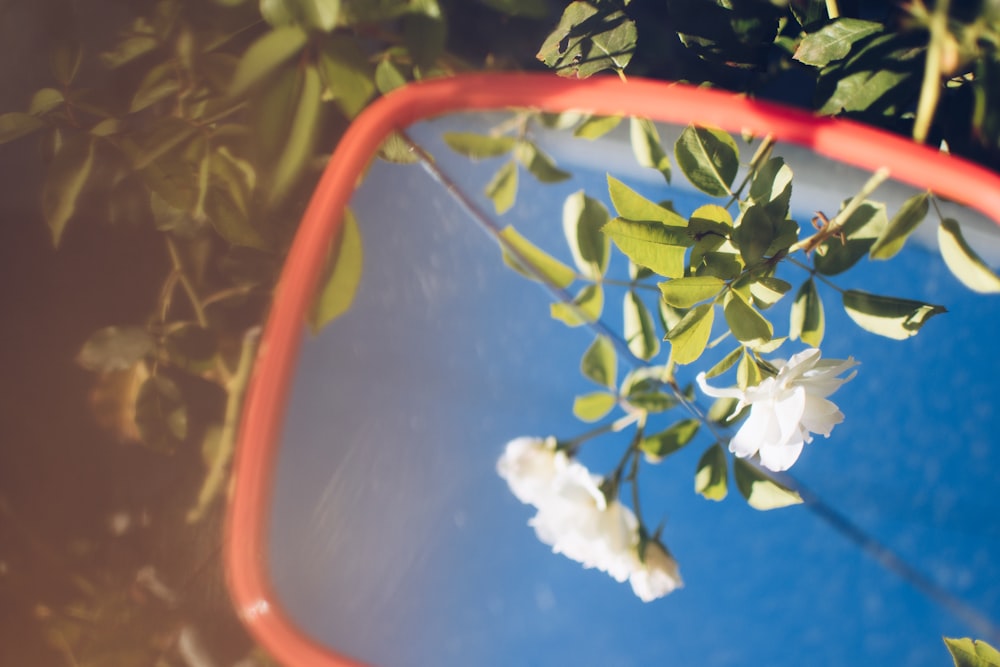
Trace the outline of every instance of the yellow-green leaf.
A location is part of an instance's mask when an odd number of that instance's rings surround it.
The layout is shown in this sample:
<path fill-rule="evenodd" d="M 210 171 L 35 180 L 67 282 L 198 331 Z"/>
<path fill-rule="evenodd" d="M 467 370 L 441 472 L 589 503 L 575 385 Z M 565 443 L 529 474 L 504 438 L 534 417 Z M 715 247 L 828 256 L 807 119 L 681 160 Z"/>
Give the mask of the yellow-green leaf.
<path fill-rule="evenodd" d="M 666 338 L 671 344 L 671 361 L 680 364 L 688 364 L 698 359 L 704 351 L 711 333 L 712 326 L 714 319 L 714 307 L 711 303 L 699 305 L 692 309 L 668 331 Z"/>
<path fill-rule="evenodd" d="M 30 114 L 19 112 L 9 112 L 11 113 L 0 114 L 0 144 L 8 142 L 30 133 L 45 126 L 47 124 L 40 119 Z"/>
<path fill-rule="evenodd" d="M 474 159 L 481 159 L 501 156 L 512 151 L 517 144 L 517 138 L 505 135 L 493 136 L 467 132 L 446 132 L 442 134 L 442 138 L 451 149 L 461 154 Z"/>
<path fill-rule="evenodd" d="M 533 280 L 543 280 L 561 288 L 565 288 L 575 280 L 576 275 L 572 269 L 533 244 L 524 237 L 512 226 L 507 226 L 499 232 L 503 253 L 504 262 L 513 269 Z"/>
<path fill-rule="evenodd" d="M 725 285 L 725 281 L 713 276 L 688 276 L 659 283 L 659 287 L 664 300 L 667 304 L 680 308 L 687 308 L 707 299 L 713 298 L 719 294 Z"/>
<path fill-rule="evenodd" d="M 623 312 L 623 334 L 630 350 L 637 357 L 644 360 L 652 359 L 659 352 L 660 346 L 652 316 L 646 306 L 635 291 L 630 290 L 624 297 Z"/>
<path fill-rule="evenodd" d="M 806 343 L 814 347 L 820 347 L 825 331 L 825 319 L 822 302 L 818 293 L 814 280 L 811 278 L 802 284 L 791 307 L 789 337 L 793 340 L 801 339 Z"/>
<path fill-rule="evenodd" d="M 359 286 L 363 270 L 363 245 L 357 222 L 350 209 L 345 209 L 341 235 L 331 252 L 329 262 L 330 266 L 329 273 L 319 293 L 310 318 L 310 326 L 315 334 L 327 324 L 347 311 L 353 302 Z"/>
<path fill-rule="evenodd" d="M 304 71 L 298 102 L 286 142 L 274 169 L 269 190 L 269 203 L 273 205 L 281 201 L 289 191 L 306 166 L 314 149 L 314 141 L 320 120 L 322 107 L 321 100 L 322 85 L 318 70 L 315 66 L 308 66 Z"/>
<path fill-rule="evenodd" d="M 307 43 L 307 33 L 298 26 L 287 25 L 275 28 L 255 41 L 245 52 L 236 69 L 230 89 L 230 96 L 239 96 L 243 94 L 301 51 Z"/>
<path fill-rule="evenodd" d="M 688 223 L 685 219 L 676 213 L 645 198 L 609 174 L 607 177 L 609 193 L 612 203 L 620 217 L 630 220 L 657 221 L 671 227 L 686 228 Z"/>
<path fill-rule="evenodd" d="M 562 216 L 563 230 L 575 263 L 581 273 L 592 279 L 597 279 L 605 273 L 610 257 L 610 239 L 600 230 L 608 222 L 609 213 L 601 202 L 588 196 L 581 190 L 568 196 L 564 202 Z"/>
<path fill-rule="evenodd" d="M 597 421 L 609 413 L 616 404 L 617 398 L 612 394 L 605 392 L 595 392 L 575 397 L 573 407 L 573 414 L 582 421 L 591 422 Z"/>
<path fill-rule="evenodd" d="M 642 439 L 639 444 L 639 449 L 645 454 L 647 459 L 655 463 L 660 461 L 665 457 L 679 450 L 691 442 L 699 430 L 700 422 L 692 418 L 679 421 L 662 431 Z"/>
<path fill-rule="evenodd" d="M 571 304 L 560 302 L 550 304 L 550 316 L 571 327 L 576 327 L 588 322 L 593 322 L 599 319 L 603 310 L 604 300 L 604 292 L 600 284 L 588 284 L 576 295 Z"/>
<path fill-rule="evenodd" d="M 597 336 L 594 341 L 587 349 L 581 360 L 581 371 L 583 375 L 598 384 L 613 390 L 616 386 L 617 376 L 617 356 L 612 342 L 604 336 Z"/>
<path fill-rule="evenodd" d="M 642 166 L 659 170 L 668 184 L 670 180 L 670 161 L 663 149 L 657 129 L 651 121 L 643 118 L 630 117 L 630 140 L 633 152 L 638 163 Z"/>
<path fill-rule="evenodd" d="M 938 314 L 946 312 L 944 307 L 911 300 L 876 295 L 856 290 L 848 290 L 843 295 L 843 304 L 848 315 L 860 326 L 869 331 L 889 338 L 901 340 L 915 335 L 928 319 Z"/>
<path fill-rule="evenodd" d="M 907 238 L 925 218 L 929 208 L 929 192 L 924 192 L 907 199 L 896 214 L 882 231 L 870 249 L 869 254 L 872 259 L 888 259 L 896 255 L 902 248 Z"/>
<path fill-rule="evenodd" d="M 42 188 L 42 205 L 43 213 L 52 235 L 54 245 L 58 246 L 67 223 L 75 213 L 78 199 L 91 173 L 94 160 L 94 142 L 88 135 L 72 133 L 66 135 L 59 150 L 49 166 Z"/>
<path fill-rule="evenodd" d="M 694 481 L 695 491 L 707 499 L 719 501 L 726 497 L 728 490 L 728 469 L 726 455 L 720 444 L 716 443 L 705 451 L 698 462 Z"/>
<path fill-rule="evenodd" d="M 743 343 L 765 342 L 771 339 L 773 332 L 773 326 L 737 292 L 730 290 L 726 295 L 724 306 L 724 312 L 726 320 L 734 336 Z"/>
<path fill-rule="evenodd" d="M 802 497 L 795 491 L 785 487 L 772 480 L 753 465 L 737 457 L 734 461 L 734 475 L 738 489 L 751 507 L 760 510 L 769 510 L 802 503 Z"/>
<path fill-rule="evenodd" d="M 953 659 L 955 667 L 1000 667 L 1000 653 L 994 647 L 982 640 L 974 640 L 970 638 L 952 638 L 942 637 L 944 642 Z"/>
<path fill-rule="evenodd" d="M 985 263 L 966 241 L 962 234 L 958 223 L 952 219 L 946 219 L 941 222 L 938 231 L 938 237 L 941 254 L 950 271 L 968 288 L 979 293 L 995 293 L 1000 292 L 1000 279 Z"/>
<path fill-rule="evenodd" d="M 619 125 L 622 119 L 622 116 L 590 116 L 585 120 L 575 129 L 573 134 L 576 137 L 592 140 L 599 138 Z"/>
<path fill-rule="evenodd" d="M 659 222 L 627 220 L 622 218 L 615 218 L 601 229 L 629 259 L 639 265 L 644 266 L 665 277 L 678 278 L 684 276 L 684 260 L 686 247 L 692 245 L 692 240 L 684 229 L 665 225 Z"/>
<path fill-rule="evenodd" d="M 494 175 L 486 187 L 485 194 L 492 200 L 497 214 L 503 214 L 512 207 L 516 199 L 518 180 L 518 173 L 517 164 L 513 159 L 503 165 Z"/>
<path fill-rule="evenodd" d="M 730 194 L 730 189 L 739 167 L 739 153 L 737 145 L 730 135 L 720 130 L 698 127 L 691 125 L 686 128 L 677 140 L 674 147 L 675 157 L 679 166 L 692 185 L 711 196 L 722 197 Z"/>

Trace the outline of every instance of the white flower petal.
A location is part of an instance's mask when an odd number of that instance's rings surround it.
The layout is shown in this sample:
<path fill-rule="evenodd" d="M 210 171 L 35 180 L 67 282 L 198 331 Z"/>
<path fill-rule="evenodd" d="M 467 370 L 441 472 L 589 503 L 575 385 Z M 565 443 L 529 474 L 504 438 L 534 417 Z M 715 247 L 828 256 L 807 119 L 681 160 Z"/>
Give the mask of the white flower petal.
<path fill-rule="evenodd" d="M 773 444 L 762 447 L 759 452 L 761 465 L 766 468 L 776 472 L 780 472 L 788 469 L 796 462 L 802 451 L 804 444 L 803 439 L 800 437 L 778 444 Z"/>
<path fill-rule="evenodd" d="M 644 561 L 637 564 L 629 579 L 633 592 L 644 602 L 648 602 L 664 596 L 683 585 L 678 566 L 673 557 L 657 542 L 649 542 L 646 546 Z"/>

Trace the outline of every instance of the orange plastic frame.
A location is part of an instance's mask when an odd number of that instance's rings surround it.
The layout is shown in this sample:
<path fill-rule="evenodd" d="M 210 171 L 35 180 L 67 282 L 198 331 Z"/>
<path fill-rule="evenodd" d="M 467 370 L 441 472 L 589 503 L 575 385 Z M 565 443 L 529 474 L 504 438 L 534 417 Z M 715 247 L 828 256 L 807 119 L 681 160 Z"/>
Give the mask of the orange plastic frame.
<path fill-rule="evenodd" d="M 1000 213 L 1000 176 L 980 167 L 893 135 L 849 121 L 826 118 L 720 91 L 658 81 L 610 77 L 570 80 L 547 74 L 496 74 L 466 75 L 408 85 L 376 101 L 352 123 L 333 154 L 304 215 L 276 289 L 273 306 L 266 324 L 244 406 L 234 465 L 234 478 L 226 528 L 224 556 L 229 588 L 238 613 L 253 635 L 277 659 L 289 665 L 332 666 L 363 665 L 306 635 L 285 614 L 269 579 L 267 556 L 269 506 L 281 431 L 306 316 L 326 262 L 331 241 L 340 233 L 343 213 L 363 172 L 388 134 L 419 121 L 450 112 L 529 108 L 550 112 L 574 110 L 603 115 L 633 115 L 662 122 L 712 124 L 730 132 L 746 131 L 811 148 L 823 155 L 867 170 L 887 167 L 892 177 L 918 188 L 932 187 L 937 194 L 972 207 L 995 221 Z"/>

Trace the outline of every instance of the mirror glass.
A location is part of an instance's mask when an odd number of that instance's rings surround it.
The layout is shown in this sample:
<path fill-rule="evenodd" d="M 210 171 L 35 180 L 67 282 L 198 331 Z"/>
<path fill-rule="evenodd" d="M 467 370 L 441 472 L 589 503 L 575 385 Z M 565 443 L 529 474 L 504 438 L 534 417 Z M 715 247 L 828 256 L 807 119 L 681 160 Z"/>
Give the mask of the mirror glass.
<path fill-rule="evenodd" d="M 972 212 L 938 200 L 900 253 L 886 262 L 864 257 L 847 271 L 812 278 L 824 308 L 823 357 L 858 361 L 857 374 L 833 398 L 845 417 L 828 438 L 817 435 L 787 473 L 809 502 L 768 511 L 752 508 L 737 486 L 734 456 L 725 451 L 726 497 L 712 501 L 696 491 L 696 473 L 717 440 L 706 428 L 659 462 L 637 459 L 643 522 L 676 557 L 684 586 L 646 603 L 626 583 L 553 552 L 528 524 L 536 510 L 518 500 L 496 468 L 508 442 L 525 435 L 568 441 L 629 415 L 619 407 L 591 422 L 574 416 L 574 402 L 603 388 L 581 371 L 581 359 L 601 332 L 623 336 L 623 306 L 635 293 L 647 307 L 658 352 L 647 362 L 619 350 L 612 380 L 617 391 L 636 368 L 665 363 L 672 345 L 661 339 L 677 310 L 660 309 L 659 276 L 632 281 L 627 259 L 614 242 L 602 286 L 600 320 L 571 328 L 550 314 L 566 297 L 510 269 L 494 232 L 508 226 L 573 272 L 570 299 L 592 282 L 582 278 L 564 232 L 564 206 L 581 191 L 615 218 L 608 174 L 651 202 L 665 202 L 684 219 L 708 203 L 739 217 L 739 205 L 691 186 L 672 150 L 685 128 L 655 126 L 671 168 L 669 183 L 661 171 L 638 163 L 629 119 L 593 140 L 578 137 L 582 121 L 512 113 L 456 115 L 420 123 L 406 132 L 433 160 L 433 166 L 375 161 L 351 202 L 365 262 L 352 308 L 316 332 L 303 329 L 303 343 L 276 462 L 267 568 L 279 602 L 297 625 L 319 642 L 373 665 L 650 664 L 746 665 L 944 664 L 941 636 L 983 636 L 1000 618 L 1000 479 L 996 443 L 1000 415 L 994 407 L 1000 361 L 995 353 L 1000 301 L 971 292 L 951 274 L 936 248 L 940 216 L 958 220 L 969 244 L 993 267 L 1000 261 L 997 225 Z M 773 147 L 793 174 L 789 217 L 798 223 L 800 240 L 818 232 L 873 176 L 792 146 Z M 841 300 L 846 289 L 946 306 L 925 319 L 919 333 L 900 342 L 864 330 L 848 315 Z M 677 384 L 704 413 L 712 404 L 695 380 L 739 346 L 718 321 L 702 358 L 676 368 Z M 635 423 L 581 443 L 577 459 L 596 475 L 611 475 L 632 441 Z M 801 251 L 773 274 L 791 289 L 761 314 L 785 337 L 799 287 L 813 276 Z M 887 179 L 871 193 L 868 216 L 892 219 L 918 191 Z M 499 130 L 529 143 L 476 149 L 501 154 L 476 160 L 455 150 L 465 133 L 489 136 Z M 659 432 L 692 415 L 680 405 L 648 415 L 646 433 Z M 741 183 L 763 139 L 734 136 Z M 516 170 L 516 198 L 507 212 L 496 213 L 503 169 Z M 808 346 L 791 340 L 761 358 L 786 359 Z M 736 365 L 707 382 L 716 387 L 736 385 Z M 621 483 L 622 502 L 633 508 L 632 488 Z M 464 196 L 481 212 L 470 214 Z"/>

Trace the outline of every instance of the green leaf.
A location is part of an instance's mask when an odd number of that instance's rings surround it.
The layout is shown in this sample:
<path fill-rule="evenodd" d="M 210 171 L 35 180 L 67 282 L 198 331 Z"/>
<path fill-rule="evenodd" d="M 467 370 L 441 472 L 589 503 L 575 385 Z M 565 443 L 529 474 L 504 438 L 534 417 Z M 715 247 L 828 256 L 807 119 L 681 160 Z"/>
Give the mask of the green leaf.
<path fill-rule="evenodd" d="M 750 284 L 749 288 L 755 305 L 759 308 L 764 309 L 768 308 L 782 298 L 791 288 L 791 284 L 783 280 L 770 276 L 763 276 L 758 278 Z"/>
<path fill-rule="evenodd" d="M 507 135 L 492 136 L 466 132 L 444 132 L 442 137 L 446 144 L 453 150 L 465 156 L 475 159 L 482 159 L 500 156 L 512 151 L 517 144 L 517 139 Z"/>
<path fill-rule="evenodd" d="M 445 49 L 447 33 L 446 24 L 437 0 L 411 0 L 411 10 L 401 17 L 402 29 L 404 44 L 417 70 L 427 70 L 432 68 Z"/>
<path fill-rule="evenodd" d="M 284 63 L 302 51 L 307 42 L 307 32 L 296 26 L 281 26 L 273 29 L 253 43 L 243 55 L 235 72 L 229 92 L 232 97 L 241 96 L 273 72 Z"/>
<path fill-rule="evenodd" d="M 714 307 L 711 303 L 698 305 L 686 313 L 682 319 L 669 329 L 665 338 L 671 342 L 671 360 L 678 364 L 687 364 L 697 360 L 703 352 L 710 336 L 714 317 Z"/>
<path fill-rule="evenodd" d="M 31 133 L 36 130 L 46 126 L 46 123 L 40 119 L 30 114 L 19 112 L 9 112 L 11 113 L 0 114 L 0 144 L 6 143 Z"/>
<path fill-rule="evenodd" d="M 928 319 L 938 314 L 946 312 L 945 307 L 904 299 L 880 296 L 856 290 L 848 290 L 843 295 L 843 303 L 848 315 L 860 326 L 869 331 L 889 338 L 901 340 L 915 335 Z"/>
<path fill-rule="evenodd" d="M 563 181 L 571 178 L 571 174 L 558 168 L 552 158 L 545 153 L 533 143 L 528 141 L 520 141 L 515 148 L 515 156 L 537 180 L 543 183 L 554 183 Z"/>
<path fill-rule="evenodd" d="M 825 331 L 825 318 L 822 303 L 814 280 L 810 278 L 802 284 L 796 296 L 791 309 L 790 318 L 789 337 L 793 340 L 800 340 L 814 347 L 820 347 Z"/>
<path fill-rule="evenodd" d="M 688 224 L 685 219 L 673 211 L 643 197 L 620 181 L 608 174 L 607 178 L 610 198 L 619 216 L 629 220 L 656 221 L 670 227 L 686 228 Z"/>
<path fill-rule="evenodd" d="M 660 342 L 658 338 L 652 316 L 646 306 L 635 291 L 631 290 L 624 296 L 623 313 L 624 322 L 623 334 L 628 345 L 633 354 L 640 359 L 647 360 L 651 359 L 658 354 L 660 347 Z"/>
<path fill-rule="evenodd" d="M 725 281 L 713 276 L 692 276 L 683 277 L 659 283 L 659 287 L 664 300 L 669 305 L 680 308 L 688 308 L 700 302 L 717 296 L 725 286 Z"/>
<path fill-rule="evenodd" d="M 729 353 L 706 373 L 706 378 L 710 379 L 719 376 L 734 366 L 744 353 L 744 348 L 740 345 Z"/>
<path fill-rule="evenodd" d="M 379 157 L 391 163 L 402 164 L 411 164 L 417 162 L 418 158 L 413 152 L 410 145 L 402 136 L 399 132 L 392 131 L 379 147 Z"/>
<path fill-rule="evenodd" d="M 151 68 L 141 80 L 132 99 L 129 109 L 130 113 L 138 112 L 172 95 L 176 95 L 180 88 L 180 83 L 177 77 L 177 67 L 175 62 L 169 61 Z"/>
<path fill-rule="evenodd" d="M 32 115 L 42 115 L 62 104 L 66 100 L 61 92 L 53 88 L 42 88 L 35 92 L 29 104 L 28 113 Z M 0 137 L 4 133 L 0 130 Z M 0 121 L 1 126 L 3 121 Z"/>
<path fill-rule="evenodd" d="M 730 188 L 739 168 L 739 154 L 737 145 L 730 135 L 720 130 L 692 126 L 686 127 L 676 142 L 674 148 L 675 157 L 680 168 L 692 185 L 711 196 L 722 197 L 731 194 Z"/>
<path fill-rule="evenodd" d="M 845 239 L 843 243 L 837 235 L 819 244 L 814 257 L 814 265 L 818 272 L 827 275 L 836 275 L 846 270 L 855 264 L 868 253 L 875 241 L 882 233 L 888 223 L 888 219 L 884 204 L 865 201 L 847 219 L 841 228 Z M 846 199 L 844 205 L 848 204 Z"/>
<path fill-rule="evenodd" d="M 574 136 L 580 138 L 591 140 L 597 139 L 612 130 L 620 124 L 622 116 L 590 116 L 579 125 L 574 131 Z"/>
<path fill-rule="evenodd" d="M 955 667 L 1000 667 L 1000 653 L 992 646 L 985 641 L 968 638 L 952 638 L 942 637 L 944 642 L 953 659 Z"/>
<path fill-rule="evenodd" d="M 604 300 L 604 293 L 601 284 L 592 284 L 584 286 L 573 300 L 572 305 L 561 302 L 550 304 L 550 313 L 551 317 L 571 327 L 579 326 L 587 322 L 593 322 L 599 319 L 603 310 Z"/>
<path fill-rule="evenodd" d="M 775 220 L 766 205 L 754 204 L 744 210 L 732 235 L 733 242 L 738 246 L 742 259 L 748 267 L 758 264 L 766 255 L 777 235 Z"/>
<path fill-rule="evenodd" d="M 322 106 L 321 102 L 322 84 L 318 70 L 315 66 L 305 67 L 297 105 L 285 146 L 272 173 L 269 191 L 269 202 L 272 206 L 283 200 L 304 170 L 313 153 L 315 140 L 321 117 Z"/>
<path fill-rule="evenodd" d="M 485 193 L 493 202 L 496 213 L 502 214 L 509 210 L 515 202 L 518 182 L 518 173 L 517 164 L 513 159 L 503 165 L 493 176 L 485 189 Z"/>
<path fill-rule="evenodd" d="M 600 230 L 608 222 L 609 213 L 601 202 L 588 196 L 581 190 L 568 196 L 564 202 L 562 216 L 563 230 L 575 263 L 582 274 L 595 280 L 604 275 L 610 258 L 610 239 Z"/>
<path fill-rule="evenodd" d="M 94 142 L 89 136 L 73 133 L 66 135 L 58 151 L 49 166 L 42 188 L 42 209 L 53 239 L 54 246 L 58 246 L 67 223 L 75 214 L 78 199 L 90 175 L 94 160 Z"/>
<path fill-rule="evenodd" d="M 615 395 L 605 392 L 595 392 L 579 396 L 574 399 L 573 410 L 573 414 L 582 421 L 589 422 L 597 421 L 609 413 L 617 403 L 617 399 Z"/>
<path fill-rule="evenodd" d="M 923 70 L 927 40 L 925 34 L 918 31 L 905 31 L 872 36 L 862 39 L 845 59 L 828 66 L 821 71 L 817 84 L 814 103 L 820 114 L 838 114 L 844 112 L 862 112 L 879 117 L 896 117 L 912 108 L 913 100 L 918 94 Z M 886 67 L 886 63 L 892 63 L 892 67 Z"/>
<path fill-rule="evenodd" d="M 700 422 L 692 418 L 679 421 L 665 430 L 650 436 L 645 437 L 640 441 L 639 448 L 651 462 L 657 463 L 667 456 L 679 450 L 691 442 L 699 430 Z"/>
<path fill-rule="evenodd" d="M 815 32 L 806 35 L 801 41 L 792 58 L 809 66 L 824 67 L 830 63 L 847 57 L 855 43 L 864 38 L 884 30 L 884 26 L 878 22 L 843 17 L 835 19 Z"/>
<path fill-rule="evenodd" d="M 310 316 L 310 326 L 313 333 L 317 333 L 329 323 L 346 312 L 352 304 L 357 293 L 363 272 L 364 254 L 362 240 L 356 219 L 350 209 L 345 209 L 341 234 L 331 250 L 328 262 L 329 272 L 319 292 Z"/>
<path fill-rule="evenodd" d="M 733 475 L 736 479 L 736 486 L 749 505 L 755 509 L 762 510 L 769 510 L 802 503 L 802 497 L 796 492 L 770 479 L 755 467 L 742 459 L 736 458 L 733 462 Z"/>
<path fill-rule="evenodd" d="M 377 65 L 375 71 L 375 85 L 379 92 L 386 94 L 406 84 L 406 78 L 396 65 L 390 59 L 383 59 Z"/>
<path fill-rule="evenodd" d="M 581 361 L 581 370 L 584 376 L 598 384 L 613 390 L 616 386 L 617 370 L 617 356 L 612 342 L 604 336 L 597 336 L 592 344 L 588 347 Z"/>
<path fill-rule="evenodd" d="M 539 280 L 539 275 L 550 283 L 558 287 L 564 288 L 570 285 L 576 278 L 575 272 L 569 267 L 537 247 L 517 232 L 513 226 L 507 226 L 499 232 L 503 253 L 504 262 L 509 266 L 523 275 L 534 280 Z M 534 270 L 529 269 L 524 266 L 521 258 L 531 266 Z M 516 256 L 509 249 L 514 250 L 520 257 Z"/>
<path fill-rule="evenodd" d="M 773 326 L 737 292 L 730 290 L 726 295 L 724 305 L 724 314 L 731 331 L 736 338 L 742 342 L 747 343 L 765 342 L 770 340 L 773 334 Z"/>
<path fill-rule="evenodd" d="M 762 381 L 762 375 L 759 367 L 756 361 L 750 353 L 744 348 L 737 370 L 737 383 L 740 388 L 744 390 L 750 387 L 756 386 Z"/>
<path fill-rule="evenodd" d="M 1000 292 L 1000 278 L 986 264 L 964 239 L 957 221 L 950 219 L 943 219 L 938 230 L 938 238 L 940 250 L 943 258 L 950 271 L 968 288 L 979 293 L 995 293 Z"/>
<path fill-rule="evenodd" d="M 703 243 L 711 242 L 711 246 L 705 245 L 704 247 L 715 250 L 731 235 L 734 225 L 732 217 L 728 210 L 715 204 L 705 204 L 697 208 L 691 215 L 688 221 L 688 229 L 690 234 Z"/>
<path fill-rule="evenodd" d="M 896 255 L 902 248 L 907 238 L 925 218 L 929 208 L 929 191 L 912 196 L 904 202 L 900 209 L 883 230 L 869 250 L 869 254 L 872 259 L 888 259 Z"/>
<path fill-rule="evenodd" d="M 208 189 L 204 202 L 204 212 L 215 231 L 224 239 L 232 245 L 266 250 L 270 248 L 270 244 L 252 222 L 249 213 L 240 206 L 231 193 L 220 187 L 213 187 Z"/>
<path fill-rule="evenodd" d="M 102 372 L 126 370 L 145 357 L 155 352 L 155 342 L 145 328 L 132 326 L 126 327 L 110 326 L 97 331 L 89 337 L 76 357 L 76 362 L 82 367 L 88 370 Z"/>
<path fill-rule="evenodd" d="M 630 139 L 633 153 L 639 165 L 655 169 L 661 172 L 668 184 L 670 181 L 670 161 L 663 149 L 657 129 L 651 121 L 643 118 L 630 117 Z"/>
<path fill-rule="evenodd" d="M 375 93 L 376 89 L 373 77 L 373 69 L 366 56 L 354 38 L 338 35 L 331 35 L 323 40 L 320 48 L 318 65 L 323 78 L 326 91 L 350 119 L 356 116 L 365 106 Z"/>
<path fill-rule="evenodd" d="M 188 430 L 188 411 L 179 388 L 173 381 L 162 375 L 155 375 L 148 378 L 139 389 L 135 411 L 135 423 L 144 444 L 154 450 L 167 452 L 171 451 L 186 438 Z"/>
<path fill-rule="evenodd" d="M 662 390 L 664 386 L 663 377 L 665 370 L 664 366 L 643 366 L 632 370 L 626 376 L 622 384 L 621 393 L 632 407 L 652 413 L 663 412 L 676 406 L 678 402 L 675 396 Z"/>
<path fill-rule="evenodd" d="M 313 29 L 328 33 L 336 26 L 340 12 L 341 0 L 260 0 L 259 5 L 260 12 L 265 21 L 274 26 L 299 25 L 308 29 Z"/>
<path fill-rule="evenodd" d="M 700 458 L 697 465 L 694 483 L 696 492 L 710 500 L 720 501 L 725 498 L 728 492 L 728 469 L 726 455 L 720 444 L 716 443 L 707 449 Z"/>
<path fill-rule="evenodd" d="M 99 54 L 101 61 L 108 69 L 116 69 L 156 49 L 160 45 L 153 35 L 138 34 L 119 41 L 113 50 Z"/>
<path fill-rule="evenodd" d="M 684 264 L 685 248 L 693 243 L 684 229 L 665 225 L 659 222 L 637 221 L 615 218 L 605 225 L 602 230 L 628 258 L 639 265 L 647 267 L 657 273 L 666 277 L 678 278 L 684 275 Z"/>
<path fill-rule="evenodd" d="M 571 3 L 566 7 L 556 28 L 545 40 L 536 57 L 563 77 L 586 78 L 605 69 L 625 70 L 635 50 L 637 34 L 634 22 L 613 3 L 596 4 L 590 1 L 579 0 Z"/>

